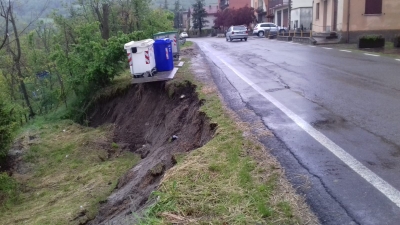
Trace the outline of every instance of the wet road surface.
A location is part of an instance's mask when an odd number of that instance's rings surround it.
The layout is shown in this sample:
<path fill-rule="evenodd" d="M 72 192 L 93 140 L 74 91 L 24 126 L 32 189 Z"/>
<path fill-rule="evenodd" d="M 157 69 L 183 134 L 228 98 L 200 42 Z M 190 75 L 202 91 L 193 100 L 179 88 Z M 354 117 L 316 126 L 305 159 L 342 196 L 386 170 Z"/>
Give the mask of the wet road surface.
<path fill-rule="evenodd" d="M 210 38 L 194 39 L 211 66 L 214 79 L 228 105 L 247 121 L 256 119 L 242 112 L 250 109 L 276 136 L 263 138 L 263 142 L 279 160 L 284 167 L 287 175 L 299 192 L 305 195 L 308 202 L 323 224 L 400 224 L 400 60 L 358 52 L 341 51 L 336 49 L 304 45 L 252 37 L 246 42 L 237 41 L 227 42 L 222 38 Z"/>

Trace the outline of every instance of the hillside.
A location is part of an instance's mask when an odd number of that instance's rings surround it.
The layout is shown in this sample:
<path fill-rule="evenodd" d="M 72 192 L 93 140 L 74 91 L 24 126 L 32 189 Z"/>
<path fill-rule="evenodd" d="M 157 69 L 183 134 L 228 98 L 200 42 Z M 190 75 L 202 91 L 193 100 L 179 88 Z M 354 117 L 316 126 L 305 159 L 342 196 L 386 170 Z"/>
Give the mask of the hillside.
<path fill-rule="evenodd" d="M 183 8 L 186 9 L 192 6 L 193 3 L 194 5 L 195 0 L 181 0 L 180 2 Z M 154 6 L 159 7 L 161 6 L 162 7 L 164 6 L 165 0 L 154 0 L 152 1 Z M 205 0 L 206 5 L 211 5 L 213 6 L 218 5 L 218 0 Z M 175 0 L 167 0 L 168 6 L 168 8 L 172 10 L 174 7 Z"/>
<path fill-rule="evenodd" d="M 55 10 L 64 11 L 64 7 L 66 4 L 70 4 L 76 1 L 74 0 L 64 0 L 60 1 L 56 0 L 24 0 L 26 1 L 21 1 L 15 5 L 15 10 L 16 14 L 20 17 L 27 17 L 34 16 L 41 13 L 41 17 L 45 17 L 50 13 Z"/>

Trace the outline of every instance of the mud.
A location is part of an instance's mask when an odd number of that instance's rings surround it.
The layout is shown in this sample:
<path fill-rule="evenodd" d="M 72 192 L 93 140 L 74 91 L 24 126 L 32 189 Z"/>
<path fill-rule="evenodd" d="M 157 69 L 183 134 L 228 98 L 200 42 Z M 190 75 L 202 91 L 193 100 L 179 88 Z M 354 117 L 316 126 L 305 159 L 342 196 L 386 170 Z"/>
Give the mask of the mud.
<path fill-rule="evenodd" d="M 22 136 L 15 140 L 10 149 L 6 158 L 3 162 L 0 162 L 0 172 L 6 172 L 11 176 L 15 174 L 21 175 L 25 175 L 29 173 L 33 169 L 34 165 L 33 163 L 26 162 L 26 160 L 23 160 L 23 156 L 28 152 L 31 146 L 39 142 L 39 137 L 36 135 L 32 135 L 28 133 Z"/>
<path fill-rule="evenodd" d="M 110 101 L 100 102 L 96 105 L 91 117 L 91 126 L 95 127 L 105 124 L 111 123 L 115 125 L 114 142 L 124 150 L 139 154 L 142 159 L 139 164 L 127 172 L 124 176 L 120 178 L 115 191 L 109 197 L 106 202 L 101 205 L 100 210 L 96 218 L 87 224 L 125 224 L 130 215 L 138 213 L 147 205 L 150 194 L 157 188 L 164 173 L 176 164 L 176 155 L 188 152 L 204 145 L 212 138 L 215 127 L 210 124 L 204 113 L 199 111 L 201 103 L 197 96 L 194 85 L 187 83 L 177 86 L 163 82 L 132 85 L 125 94 Z"/>

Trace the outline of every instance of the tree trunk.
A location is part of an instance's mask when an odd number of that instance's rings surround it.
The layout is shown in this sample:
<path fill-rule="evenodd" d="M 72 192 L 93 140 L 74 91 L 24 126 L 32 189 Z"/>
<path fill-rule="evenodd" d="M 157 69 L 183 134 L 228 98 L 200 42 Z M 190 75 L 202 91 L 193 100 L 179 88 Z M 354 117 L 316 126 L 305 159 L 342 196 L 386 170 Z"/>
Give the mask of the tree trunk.
<path fill-rule="evenodd" d="M 109 4 L 102 4 L 103 15 L 102 26 L 102 38 L 106 40 L 108 40 L 110 35 L 109 22 Z"/>
<path fill-rule="evenodd" d="M 63 80 L 60 74 L 57 70 L 56 68 L 55 71 L 55 72 L 57 76 L 57 78 L 59 82 L 61 89 L 61 98 L 63 101 L 66 107 L 67 108 L 68 108 L 67 101 L 67 99 L 65 89 L 64 87 Z"/>
<path fill-rule="evenodd" d="M 8 38 L 8 33 L 9 17 L 11 9 L 11 7 L 9 4 L 7 7 L 2 3 L 4 2 L 0 2 L 0 16 L 4 18 L 5 22 L 4 20 L 5 25 L 4 32 L 4 38 L 1 43 L 0 45 L 0 49 L 2 49 L 5 45 Z"/>
<path fill-rule="evenodd" d="M 12 9 L 10 11 L 10 21 L 14 32 L 17 50 L 17 51 L 16 55 L 13 51 L 13 58 L 17 71 L 17 75 L 20 82 L 20 85 L 22 93 L 28 108 L 29 108 L 29 118 L 34 118 L 35 114 L 31 105 L 24 81 L 24 78 L 22 74 L 21 65 L 21 48 L 18 31 L 16 25 Z"/>

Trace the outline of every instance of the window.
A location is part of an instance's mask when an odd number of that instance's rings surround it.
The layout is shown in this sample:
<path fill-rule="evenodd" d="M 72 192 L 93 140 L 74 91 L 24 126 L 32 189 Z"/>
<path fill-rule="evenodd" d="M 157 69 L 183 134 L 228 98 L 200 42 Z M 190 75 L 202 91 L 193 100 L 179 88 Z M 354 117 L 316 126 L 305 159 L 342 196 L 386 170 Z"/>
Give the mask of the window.
<path fill-rule="evenodd" d="M 365 14 L 382 14 L 382 0 L 366 0 L 365 3 Z"/>
<path fill-rule="evenodd" d="M 234 25 L 233 30 L 247 30 L 247 28 L 243 26 L 235 26 Z"/>
<path fill-rule="evenodd" d="M 316 18 L 318 21 L 319 17 L 320 7 L 320 3 L 316 3 Z"/>

